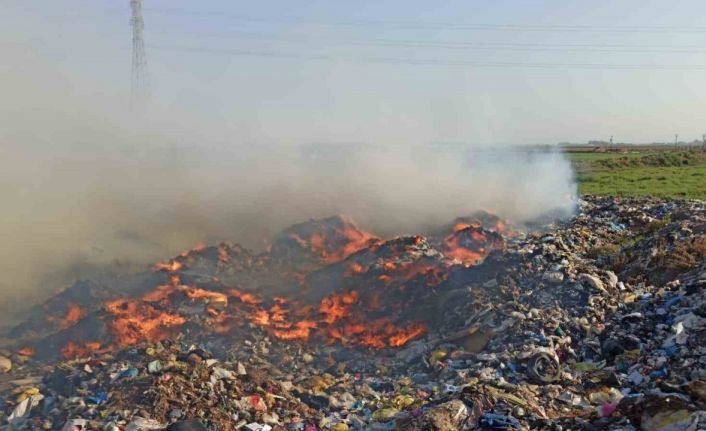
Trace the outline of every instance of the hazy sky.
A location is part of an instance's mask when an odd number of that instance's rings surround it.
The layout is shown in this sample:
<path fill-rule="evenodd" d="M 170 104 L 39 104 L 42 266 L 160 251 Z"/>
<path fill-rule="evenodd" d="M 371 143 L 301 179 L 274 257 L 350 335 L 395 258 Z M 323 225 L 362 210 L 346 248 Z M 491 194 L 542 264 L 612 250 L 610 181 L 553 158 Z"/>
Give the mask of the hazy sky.
<path fill-rule="evenodd" d="M 637 0 L 609 1 L 361 1 L 211 1 L 144 0 L 145 37 L 153 102 L 219 121 L 240 140 L 286 142 L 398 142 L 551 143 L 615 137 L 616 141 L 671 140 L 677 131 L 682 139 L 700 138 L 705 129 L 706 31 L 703 21 L 706 4 L 699 0 L 674 2 Z M 129 91 L 131 36 L 129 22 L 129 1 L 33 1 L 5 0 L 0 7 L 1 51 L 6 51 L 0 68 L 24 67 L 24 61 L 50 65 L 42 79 L 63 87 L 65 98 L 97 93 L 106 100 L 126 102 Z"/>

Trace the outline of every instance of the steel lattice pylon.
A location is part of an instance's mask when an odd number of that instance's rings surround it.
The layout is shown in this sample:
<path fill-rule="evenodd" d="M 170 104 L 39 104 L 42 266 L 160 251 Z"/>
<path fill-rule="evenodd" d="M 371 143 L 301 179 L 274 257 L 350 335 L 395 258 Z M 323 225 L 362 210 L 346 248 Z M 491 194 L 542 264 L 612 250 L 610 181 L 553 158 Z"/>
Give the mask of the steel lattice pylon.
<path fill-rule="evenodd" d="M 131 81 L 131 102 L 134 103 L 141 99 L 147 94 L 148 88 L 147 63 L 145 51 L 143 34 L 144 30 L 144 21 L 142 15 L 142 0 L 130 0 L 131 11 L 132 13 L 130 23 L 132 27 L 132 58 Z"/>

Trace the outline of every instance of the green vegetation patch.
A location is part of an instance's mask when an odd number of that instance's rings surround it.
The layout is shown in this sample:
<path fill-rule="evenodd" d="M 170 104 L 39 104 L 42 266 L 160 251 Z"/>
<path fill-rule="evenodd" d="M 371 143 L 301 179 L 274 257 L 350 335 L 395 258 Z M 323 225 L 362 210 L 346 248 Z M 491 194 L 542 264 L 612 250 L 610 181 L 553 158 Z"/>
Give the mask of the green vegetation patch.
<path fill-rule="evenodd" d="M 674 167 L 700 165 L 706 163 L 706 153 L 699 151 L 663 151 L 639 156 L 634 154 L 617 157 L 597 159 L 593 161 L 593 167 L 598 168 L 606 168 L 610 169 L 623 168 L 648 167 Z"/>
<path fill-rule="evenodd" d="M 658 167 L 633 167 L 578 173 L 579 190 L 580 194 L 588 194 L 622 196 L 654 196 L 661 197 L 706 199 L 706 164 L 695 165 Z"/>
<path fill-rule="evenodd" d="M 706 199 L 706 152 L 696 150 L 648 149 L 646 150 L 629 150 L 629 152 L 582 152 L 566 153 L 576 170 L 580 194 L 588 194 L 621 196 L 654 196 L 668 198 L 685 198 Z"/>

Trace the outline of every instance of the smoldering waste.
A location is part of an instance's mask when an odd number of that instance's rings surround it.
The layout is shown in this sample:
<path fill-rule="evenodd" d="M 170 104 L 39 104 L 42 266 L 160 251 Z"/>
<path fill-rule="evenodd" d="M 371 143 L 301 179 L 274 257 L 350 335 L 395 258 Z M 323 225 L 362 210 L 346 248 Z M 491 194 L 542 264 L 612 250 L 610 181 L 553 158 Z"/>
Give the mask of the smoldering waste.
<path fill-rule="evenodd" d="M 1 429 L 108 430 L 399 430 L 546 429 L 694 430 L 706 426 L 706 210 L 705 202 L 590 197 L 580 202 L 580 211 L 572 220 L 519 229 L 485 212 L 462 218 L 425 235 L 382 240 L 364 231 L 347 218 L 335 217 L 301 223 L 281 232 L 267 252 L 258 255 L 235 244 L 196 247 L 139 275 L 81 281 L 31 312 L 25 322 L 8 331 L 0 359 Z"/>

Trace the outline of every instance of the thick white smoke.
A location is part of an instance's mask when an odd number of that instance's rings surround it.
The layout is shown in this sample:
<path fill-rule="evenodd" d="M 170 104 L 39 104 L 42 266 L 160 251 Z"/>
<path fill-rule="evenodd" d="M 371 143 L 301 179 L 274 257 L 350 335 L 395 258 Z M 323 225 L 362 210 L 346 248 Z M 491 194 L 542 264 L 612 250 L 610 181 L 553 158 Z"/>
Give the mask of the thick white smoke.
<path fill-rule="evenodd" d="M 288 225 L 309 218 L 341 213 L 349 215 L 364 228 L 382 236 L 419 232 L 480 208 L 492 211 L 519 223 L 554 210 L 570 213 L 575 186 L 571 166 L 560 152 L 529 152 L 515 148 L 472 148 L 462 145 L 432 145 L 420 142 L 390 144 L 386 142 L 281 144 L 289 139 L 245 140 L 216 120 L 205 120 L 189 109 L 167 109 L 155 103 L 137 112 L 122 109 L 117 89 L 78 88 L 62 80 L 51 65 L 16 50 L 12 65 L 0 70 L 0 147 L 0 189 L 4 203 L 0 218 L 0 273 L 4 307 L 19 301 L 24 306 L 109 263 L 114 268 L 142 267 L 157 259 L 163 259 L 198 242 L 232 240 L 261 249 L 275 232 Z"/>

